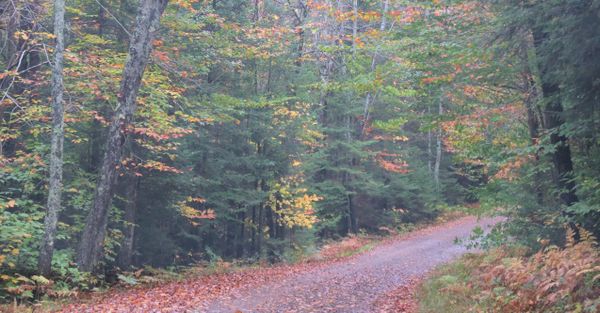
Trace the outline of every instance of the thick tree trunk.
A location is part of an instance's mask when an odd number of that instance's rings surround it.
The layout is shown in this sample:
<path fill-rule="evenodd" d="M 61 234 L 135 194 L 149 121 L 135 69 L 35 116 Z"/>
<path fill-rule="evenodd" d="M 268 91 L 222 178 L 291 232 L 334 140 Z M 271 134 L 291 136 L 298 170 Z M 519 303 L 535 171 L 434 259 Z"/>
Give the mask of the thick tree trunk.
<path fill-rule="evenodd" d="M 559 89 L 558 85 L 554 84 L 542 84 L 542 88 L 545 96 L 549 101 L 544 111 L 544 120 L 547 128 L 550 132 L 550 143 L 554 146 L 554 150 L 552 154 L 552 159 L 557 175 L 556 183 L 559 189 L 559 195 L 562 203 L 569 206 L 579 201 L 576 195 L 576 187 L 572 177 L 573 165 L 571 157 L 571 151 L 566 136 L 560 134 L 560 127 L 565 123 L 562 117 L 563 109 L 560 100 L 556 99 Z"/>
<path fill-rule="evenodd" d="M 61 205 L 62 186 L 63 174 L 62 176 L 63 158 L 64 126 L 64 114 L 63 95 L 64 91 L 63 78 L 64 36 L 64 30 L 65 0 L 54 0 L 54 34 L 56 38 L 56 45 L 54 55 L 54 63 L 52 69 L 52 88 L 51 92 L 52 100 L 52 124 L 51 147 L 49 165 L 49 190 L 47 202 L 47 210 L 44 223 L 44 236 L 42 240 L 39 257 L 38 268 L 40 274 L 47 277 L 51 271 L 51 265 L 54 249 L 54 243 L 57 225 L 58 215 Z"/>
<path fill-rule="evenodd" d="M 579 201 L 576 193 L 576 186 L 572 176 L 573 166 L 570 147 L 566 136 L 560 134 L 560 128 L 564 123 L 563 116 L 563 108 L 560 97 L 560 89 L 558 83 L 552 81 L 549 77 L 548 68 L 542 64 L 540 67 L 541 90 L 546 103 L 543 113 L 543 122 L 546 130 L 550 132 L 550 142 L 554 147 L 552 154 L 552 160 L 557 176 L 555 181 L 559 191 L 559 197 L 562 203 L 569 206 Z M 547 38 L 547 34 L 535 29 L 532 33 L 533 37 L 533 46 L 538 51 Z"/>
<path fill-rule="evenodd" d="M 128 130 L 132 122 L 136 106 L 136 98 L 152 47 L 152 41 L 154 33 L 160 25 L 160 18 L 169 0 L 141 0 L 136 20 L 136 27 L 131 39 L 128 55 L 122 78 L 120 90 L 118 94 L 118 105 L 109 128 L 108 139 L 99 178 L 97 184 L 93 205 L 87 217 L 78 253 L 78 265 L 81 271 L 93 271 L 98 264 L 102 255 L 109 210 L 113 194 L 113 187 L 117 177 L 117 171 Z"/>

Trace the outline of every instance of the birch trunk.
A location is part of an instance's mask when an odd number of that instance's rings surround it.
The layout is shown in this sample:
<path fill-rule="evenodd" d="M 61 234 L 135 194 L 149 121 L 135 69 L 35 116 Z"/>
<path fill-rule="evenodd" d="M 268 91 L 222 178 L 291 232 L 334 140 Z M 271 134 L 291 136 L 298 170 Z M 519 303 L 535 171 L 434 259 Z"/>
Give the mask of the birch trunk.
<path fill-rule="evenodd" d="M 365 136 L 365 131 L 368 125 L 370 105 L 374 100 L 375 97 L 371 94 L 370 90 L 365 97 L 365 101 L 363 113 L 363 123 L 361 133 L 361 135 Z M 380 32 L 385 31 L 387 19 L 386 18 L 389 6 L 389 0 L 384 0 L 382 12 L 382 18 L 380 26 Z M 371 72 L 375 71 L 377 64 L 377 55 L 381 46 L 379 44 L 376 48 L 372 58 L 371 67 Z"/>
<path fill-rule="evenodd" d="M 79 269 L 88 272 L 96 269 L 102 255 L 109 210 L 113 194 L 113 187 L 117 177 L 117 172 L 128 130 L 132 122 L 136 107 L 136 98 L 152 47 L 153 36 L 160 24 L 160 18 L 166 7 L 168 0 L 141 0 L 136 19 L 136 27 L 130 42 L 129 51 L 122 77 L 120 89 L 118 96 L 118 104 L 109 128 L 108 138 L 99 178 L 97 184 L 93 205 L 87 217 L 77 257 Z"/>
<path fill-rule="evenodd" d="M 52 88 L 51 92 L 52 102 L 52 124 L 51 147 L 49 165 L 49 190 L 47 202 L 47 210 L 44 222 L 44 234 L 41 245 L 38 264 L 39 273 L 44 276 L 48 276 L 51 271 L 51 265 L 54 249 L 54 243 L 56 232 L 58 215 L 61 205 L 63 170 L 64 115 L 63 94 L 64 93 L 63 76 L 64 42 L 64 31 L 65 23 L 64 19 L 65 11 L 65 0 L 54 0 L 54 34 L 56 38 L 56 45 L 54 53 L 54 63 L 52 67 Z"/>
<path fill-rule="evenodd" d="M 430 175 L 432 175 L 433 170 L 432 161 L 432 133 L 431 129 L 428 129 L 427 134 L 427 152 L 428 170 Z M 428 107 L 428 115 L 432 114 L 431 113 L 431 109 L 432 108 Z"/>
<path fill-rule="evenodd" d="M 436 136 L 436 157 L 434 167 L 434 180 L 436 187 L 436 189 L 440 190 L 440 178 L 439 180 L 440 165 L 442 157 L 442 132 L 441 125 L 438 125 L 438 128 Z M 440 99 L 438 107 L 438 114 L 440 119 L 443 113 L 443 109 L 442 100 Z"/>

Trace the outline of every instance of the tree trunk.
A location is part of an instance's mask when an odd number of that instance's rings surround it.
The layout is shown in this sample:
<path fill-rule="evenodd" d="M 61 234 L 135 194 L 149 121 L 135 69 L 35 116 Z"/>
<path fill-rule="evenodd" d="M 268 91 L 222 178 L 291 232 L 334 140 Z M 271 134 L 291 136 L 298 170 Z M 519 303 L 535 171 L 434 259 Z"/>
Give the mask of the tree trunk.
<path fill-rule="evenodd" d="M 540 128 L 541 130 L 540 119 L 537 113 L 537 100 L 538 96 L 535 87 L 535 83 L 531 77 L 531 73 L 527 73 L 524 78 L 524 83 L 527 89 L 527 98 L 525 99 L 525 103 L 527 111 L 527 121 L 530 137 L 531 145 L 535 147 L 539 144 Z M 533 188 L 536 194 L 536 200 L 539 205 L 543 205 L 544 199 L 542 188 L 542 184 L 543 179 L 537 170 L 533 177 Z M 540 157 L 540 151 L 538 147 L 534 155 L 536 164 L 539 163 Z"/>
<path fill-rule="evenodd" d="M 543 121 L 546 130 L 550 132 L 550 142 L 554 147 L 552 154 L 552 160 L 557 176 L 555 181 L 559 191 L 559 196 L 562 203 L 569 206 L 579 201 L 576 193 L 576 186 L 572 176 L 573 166 L 570 147 L 566 136 L 560 134 L 560 129 L 564 122 L 562 115 L 563 109 L 560 97 L 560 89 L 558 84 L 549 78 L 548 68 L 542 64 L 539 69 L 540 73 L 541 86 L 541 90 L 546 103 L 543 113 Z M 539 30 L 532 31 L 534 48 L 538 51 L 547 38 L 547 34 Z"/>
<path fill-rule="evenodd" d="M 442 130 L 441 125 L 438 124 L 438 130 L 436 136 L 436 155 L 434 167 L 434 179 L 435 185 L 438 190 L 440 189 L 440 180 L 439 178 L 440 166 L 442 155 Z M 440 119 L 443 113 L 443 109 L 442 100 L 440 99 L 438 107 L 438 114 Z"/>
<path fill-rule="evenodd" d="M 51 271 L 51 265 L 54 249 L 54 243 L 56 232 L 58 216 L 58 212 L 61 207 L 62 184 L 63 178 L 63 153 L 64 131 L 64 114 L 63 95 L 64 91 L 63 78 L 63 66 L 64 50 L 65 4 L 64 0 L 54 0 L 54 34 L 56 38 L 56 45 L 54 55 L 54 63 L 52 69 L 52 88 L 51 92 L 52 100 L 52 124 L 51 147 L 49 165 L 49 190 L 47 202 L 47 210 L 44 222 L 44 236 L 42 240 L 39 257 L 38 268 L 40 274 L 47 277 Z"/>
<path fill-rule="evenodd" d="M 361 133 L 362 137 L 365 135 L 365 131 L 368 125 L 370 105 L 374 100 L 375 96 L 372 96 L 371 91 L 368 91 L 365 100 L 364 108 L 363 113 L 363 123 Z M 389 0 L 384 0 L 382 12 L 382 18 L 380 26 L 380 32 L 385 31 L 386 25 L 386 17 L 389 5 Z M 379 44 L 376 48 L 372 58 L 371 67 L 371 72 L 375 71 L 377 64 L 377 55 L 381 46 Z"/>
<path fill-rule="evenodd" d="M 113 193 L 113 187 L 117 177 L 117 172 L 128 130 L 132 122 L 136 107 L 136 100 L 141 81 L 152 47 L 152 41 L 154 33 L 160 25 L 160 18 L 169 0 L 142 0 L 136 18 L 136 27 L 130 42 L 129 51 L 122 77 L 121 86 L 118 95 L 118 104 L 109 129 L 107 144 L 97 185 L 93 205 L 87 217 L 78 253 L 78 266 L 81 271 L 91 271 L 95 269 L 101 259 L 108 220 L 108 215 Z"/>
<path fill-rule="evenodd" d="M 359 20 L 358 11 L 358 0 L 353 0 L 353 17 L 352 22 L 353 20 L 352 27 L 352 41 L 353 39 L 352 46 L 352 55 L 354 56 L 356 52 L 356 48 L 358 40 L 357 34 L 358 28 L 358 18 Z"/>
<path fill-rule="evenodd" d="M 432 157 L 432 133 L 431 129 L 428 129 L 427 134 L 427 151 L 428 171 L 431 176 L 433 172 Z M 431 109 L 429 106 L 428 111 L 428 115 L 432 114 L 431 113 Z"/>
<path fill-rule="evenodd" d="M 572 177 L 573 165 L 571 157 L 571 151 L 566 136 L 560 134 L 560 127 L 565 123 L 562 117 L 563 109 L 560 100 L 556 99 L 559 89 L 558 85 L 543 83 L 542 88 L 545 96 L 549 101 L 544 111 L 544 118 L 545 124 L 550 134 L 550 143 L 554 146 L 554 150 L 552 154 L 552 159 L 557 175 L 556 183 L 559 189 L 559 195 L 562 203 L 569 206 L 579 201 L 576 195 L 576 187 Z"/>

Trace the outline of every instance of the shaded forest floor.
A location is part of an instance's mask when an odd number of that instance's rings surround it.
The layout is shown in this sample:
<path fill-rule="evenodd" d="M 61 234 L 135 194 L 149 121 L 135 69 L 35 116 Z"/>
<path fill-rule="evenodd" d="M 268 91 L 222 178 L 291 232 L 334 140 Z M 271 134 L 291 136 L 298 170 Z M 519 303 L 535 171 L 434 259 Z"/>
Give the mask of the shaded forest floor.
<path fill-rule="evenodd" d="M 111 290 L 102 294 L 96 294 L 82 303 L 70 304 L 62 308 L 61 312 L 281 312 L 411 312 L 416 307 L 412 295 L 414 284 L 423 275 L 438 265 L 453 259 L 466 252 L 465 248 L 453 243 L 455 239 L 467 237 L 475 226 L 486 227 L 494 223 L 493 219 L 478 220 L 473 217 L 465 217 L 450 222 L 428 227 L 405 234 L 390 237 L 376 243 L 371 241 L 354 237 L 332 246 L 324 248 L 318 257 L 294 264 L 283 264 L 270 267 L 251 267 L 150 286 Z"/>

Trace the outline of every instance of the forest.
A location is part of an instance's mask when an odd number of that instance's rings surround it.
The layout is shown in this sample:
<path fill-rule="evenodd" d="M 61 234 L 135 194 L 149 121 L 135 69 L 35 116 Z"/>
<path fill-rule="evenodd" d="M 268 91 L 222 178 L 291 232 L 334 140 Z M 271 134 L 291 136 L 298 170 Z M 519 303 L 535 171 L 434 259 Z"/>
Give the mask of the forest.
<path fill-rule="evenodd" d="M 451 304 L 456 312 L 556 312 L 599 312 L 600 308 L 600 255 L 596 243 L 600 227 L 600 0 L 293 0 L 0 0 L 0 303 L 16 310 L 117 286 L 141 285 L 141 278 L 157 273 L 180 273 L 194 267 L 234 264 L 239 267 L 260 266 L 259 272 L 297 264 L 334 243 L 404 233 L 454 213 L 496 219 L 490 231 L 477 227 L 465 244 L 480 247 L 482 254 L 469 254 L 421 279 L 415 312 L 444 312 Z M 162 306 L 138 312 L 197 312 L 183 306 L 170 310 Z M 351 309 L 296 312 L 364 312 Z M 414 312 L 397 307 L 388 312 Z M 255 312 L 283 312 L 282 308 Z"/>

